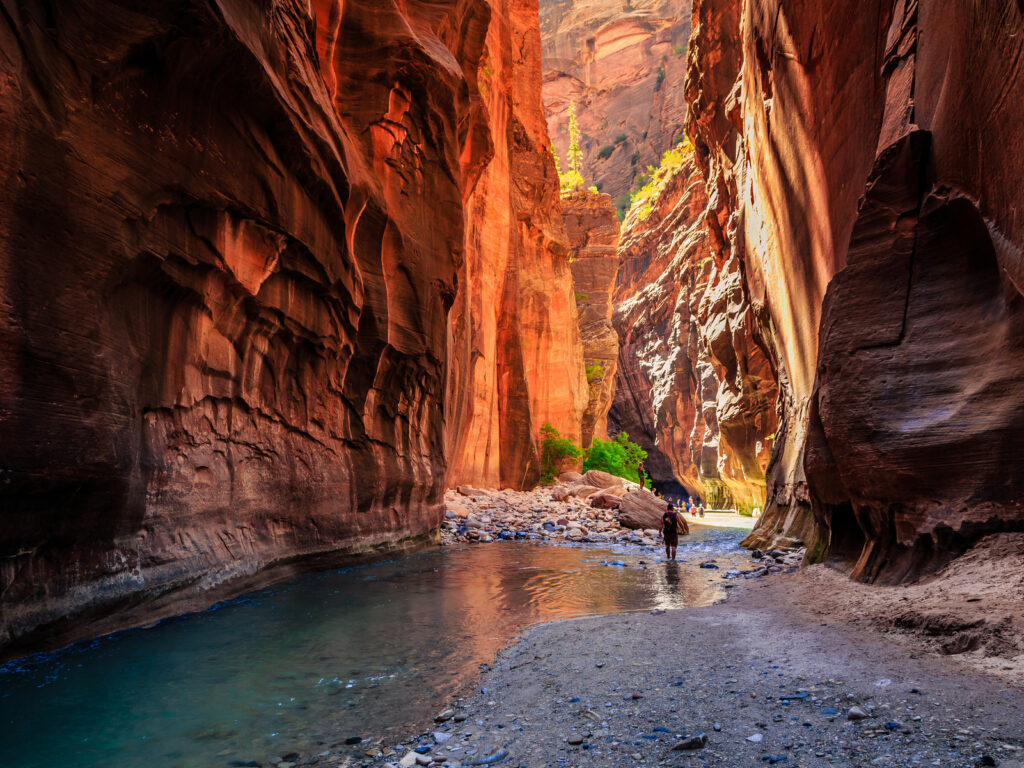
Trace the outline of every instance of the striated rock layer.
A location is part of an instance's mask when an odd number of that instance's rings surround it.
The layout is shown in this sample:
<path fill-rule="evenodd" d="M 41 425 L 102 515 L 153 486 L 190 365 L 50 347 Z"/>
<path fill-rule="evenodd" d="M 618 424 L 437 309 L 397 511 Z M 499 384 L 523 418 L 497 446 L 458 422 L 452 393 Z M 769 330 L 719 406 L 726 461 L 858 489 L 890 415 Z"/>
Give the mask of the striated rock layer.
<path fill-rule="evenodd" d="M 465 261 L 458 274 L 459 294 L 449 319 L 450 350 L 447 417 L 450 464 L 448 487 L 463 484 L 517 489 L 530 488 L 541 476 L 537 441 L 542 424 L 550 423 L 573 442 L 580 442 L 582 414 L 588 398 L 569 260 L 569 246 L 558 203 L 559 189 L 540 98 L 540 41 L 536 0 L 503 0 L 491 2 L 495 12 L 488 30 L 478 80 L 483 107 L 487 112 L 494 155 L 466 203 Z"/>
<path fill-rule="evenodd" d="M 575 314 L 565 249 L 539 103 L 539 63 L 518 83 L 508 67 L 485 87 L 478 77 L 486 57 L 535 56 L 522 41 L 539 46 L 536 7 L 525 1 L 316 0 L 313 5 L 285 0 L 266 8 L 232 0 L 164 0 L 139 6 L 99 0 L 83 4 L 8 6 L 0 36 L 0 178 L 0 653 L 57 643 L 206 604 L 216 596 L 282 574 L 315 556 L 356 556 L 432 537 L 441 519 L 447 424 L 463 424 L 457 409 L 446 415 L 444 389 L 455 374 L 474 398 L 482 395 L 460 350 L 450 357 L 446 317 L 468 285 L 467 272 L 531 270 L 528 280 L 492 296 L 514 310 L 499 330 L 505 350 L 523 344 L 520 380 L 484 382 L 484 387 L 506 386 L 509 423 L 527 414 L 578 423 L 584 389 L 582 363 L 569 363 Z M 509 222 L 506 233 L 480 240 L 475 184 L 486 167 L 493 178 L 524 178 L 486 211 Z M 482 267 L 480 249 L 521 240 L 517 261 Z M 529 120 L 490 95 L 501 90 L 515 106 L 519 88 L 534 90 Z M 526 450 L 509 457 L 510 473 L 528 477 L 532 459 Z"/>
<path fill-rule="evenodd" d="M 614 404 L 609 419 L 611 431 L 624 430 L 648 452 L 646 466 L 657 486 L 670 493 L 680 493 L 677 483 L 712 507 L 734 507 L 747 511 L 765 504 L 765 475 L 777 422 L 775 408 L 778 392 L 769 359 L 755 335 L 753 315 L 743 287 L 738 257 L 729 251 L 713 248 L 704 219 L 708 203 L 702 179 L 691 152 L 651 205 L 646 218 L 636 209 L 626 218 L 619 250 L 620 266 L 614 294 L 614 323 L 621 343 Z"/>
<path fill-rule="evenodd" d="M 620 233 L 619 223 L 610 196 L 582 190 L 568 195 L 561 200 L 564 220 L 570 244 L 570 258 L 589 395 L 582 419 L 581 432 L 582 447 L 589 447 L 593 438 L 607 439 L 607 415 L 612 403 L 618 356 L 618 336 L 612 324 L 612 292 L 618 267 L 617 249 Z"/>
<path fill-rule="evenodd" d="M 1022 4 L 927 0 L 848 0 L 823 4 L 794 0 L 701 0 L 695 2 L 688 82 L 689 128 L 712 194 L 711 234 L 742 259 L 747 290 L 780 372 L 782 424 L 769 478 L 767 512 L 748 542 L 763 546 L 780 537 L 806 539 L 816 558 L 830 554 L 846 563 L 856 578 L 900 579 L 954 555 L 982 533 L 1024 527 L 1024 334 L 1023 187 L 1017 182 L 1024 167 L 1024 41 Z"/>
<path fill-rule="evenodd" d="M 690 0 L 541 0 L 540 14 L 544 64 L 544 97 L 550 133 L 559 156 L 565 158 L 568 145 L 568 103 L 575 100 L 582 135 L 583 167 L 588 182 L 617 201 L 630 191 L 634 178 L 649 165 L 657 165 L 662 153 L 683 136 L 686 108 L 685 91 L 680 87 L 686 71 L 685 47 L 690 33 Z"/>

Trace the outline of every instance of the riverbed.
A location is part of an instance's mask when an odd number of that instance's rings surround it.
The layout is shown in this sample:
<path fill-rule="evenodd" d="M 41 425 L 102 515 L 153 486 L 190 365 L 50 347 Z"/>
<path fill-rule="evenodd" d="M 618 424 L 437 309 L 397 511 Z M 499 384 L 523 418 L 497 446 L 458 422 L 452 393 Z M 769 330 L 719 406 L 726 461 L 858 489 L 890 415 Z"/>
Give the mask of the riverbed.
<path fill-rule="evenodd" d="M 721 573 L 698 568 L 701 561 L 714 556 L 724 569 L 745 560 L 738 545 L 744 530 L 701 529 L 682 541 L 678 564 L 665 563 L 659 551 L 625 546 L 564 545 L 512 542 L 433 549 L 391 561 L 302 577 L 219 605 L 207 611 L 164 621 L 153 627 L 122 632 L 57 652 L 23 659 L 0 668 L 0 752 L 11 765 L 74 768 L 145 765 L 149 768 L 200 768 L 250 764 L 269 764 L 330 749 L 350 738 L 404 738 L 414 724 L 428 720 L 451 694 L 475 680 L 480 668 L 523 629 L 557 619 L 708 605 L 722 597 Z"/>

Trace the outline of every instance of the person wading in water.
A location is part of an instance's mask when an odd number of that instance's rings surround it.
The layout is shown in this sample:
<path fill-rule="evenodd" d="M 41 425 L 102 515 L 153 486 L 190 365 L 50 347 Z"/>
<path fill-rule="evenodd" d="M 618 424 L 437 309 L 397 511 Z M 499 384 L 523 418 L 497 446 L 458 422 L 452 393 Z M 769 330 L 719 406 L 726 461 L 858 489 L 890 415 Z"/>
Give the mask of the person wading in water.
<path fill-rule="evenodd" d="M 676 557 L 676 551 L 678 544 L 678 538 L 681 528 L 684 535 L 689 533 L 688 527 L 686 521 L 676 511 L 673 505 L 669 503 L 667 511 L 663 514 L 661 531 L 666 549 L 666 556 L 669 560 L 674 561 Z"/>

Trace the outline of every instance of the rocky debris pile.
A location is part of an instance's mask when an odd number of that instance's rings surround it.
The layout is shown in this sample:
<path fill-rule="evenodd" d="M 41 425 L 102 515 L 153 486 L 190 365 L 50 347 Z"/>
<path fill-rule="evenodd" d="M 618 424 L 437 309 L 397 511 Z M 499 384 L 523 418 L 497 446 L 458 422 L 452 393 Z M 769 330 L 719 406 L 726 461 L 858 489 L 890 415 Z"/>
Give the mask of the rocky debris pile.
<path fill-rule="evenodd" d="M 806 548 L 795 543 L 784 549 L 773 549 L 766 553 L 756 549 L 751 551 L 751 557 L 758 565 L 749 569 L 730 569 L 721 577 L 725 579 L 743 578 L 750 579 L 781 572 L 791 573 L 796 571 L 802 563 L 806 552 Z M 717 568 L 713 560 L 701 564 L 702 568 L 710 567 Z"/>
<path fill-rule="evenodd" d="M 561 475 L 556 485 L 539 487 L 530 491 L 490 490 L 461 486 L 445 494 L 445 519 L 441 528 L 442 545 L 463 542 L 489 543 L 498 540 L 546 540 L 576 543 L 621 543 L 651 547 L 660 546 L 661 516 L 667 508 L 666 502 L 637 484 L 604 472 L 592 470 L 584 474 L 572 472 Z"/>

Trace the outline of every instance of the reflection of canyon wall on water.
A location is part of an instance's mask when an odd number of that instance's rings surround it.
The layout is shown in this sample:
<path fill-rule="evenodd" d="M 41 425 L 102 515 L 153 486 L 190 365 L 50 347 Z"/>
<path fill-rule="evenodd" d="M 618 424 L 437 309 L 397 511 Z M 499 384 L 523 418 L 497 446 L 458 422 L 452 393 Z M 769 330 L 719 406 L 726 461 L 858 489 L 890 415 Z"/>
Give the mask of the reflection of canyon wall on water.
<path fill-rule="evenodd" d="M 966 0 L 844 0 L 827 4 L 793 0 L 700 0 L 695 2 L 688 82 L 689 126 L 712 198 L 711 236 L 741 255 L 747 290 L 780 372 L 782 421 L 768 484 L 768 510 L 749 542 L 763 546 L 778 537 L 800 538 L 847 561 L 857 578 L 897 578 L 950 555 L 982 533 L 1024 525 L 1024 255 L 1024 189 L 1019 182 L 1024 160 L 1024 80 L 1017 65 L 1024 53 L 1021 3 L 977 3 Z"/>
<path fill-rule="evenodd" d="M 713 508 L 735 507 L 749 511 L 764 504 L 765 475 L 776 425 L 777 388 L 769 360 L 754 336 L 752 311 L 744 293 L 738 258 L 727 250 L 714 248 L 703 218 L 708 204 L 704 184 L 691 153 L 655 200 L 646 219 L 635 210 L 626 218 L 619 250 L 620 267 L 614 295 L 614 323 L 621 343 L 613 409 L 609 417 L 610 432 L 625 431 L 649 453 L 646 465 L 656 485 L 677 494 L 676 481 Z"/>
<path fill-rule="evenodd" d="M 581 425 L 581 446 L 588 448 L 594 438 L 607 439 L 607 415 L 612 403 L 618 356 L 618 337 L 612 324 L 612 293 L 618 267 L 617 247 L 620 234 L 619 223 L 610 196 L 581 189 L 568 195 L 560 201 L 570 245 L 570 259 L 589 394 Z"/>
<path fill-rule="evenodd" d="M 496 12 L 489 27 L 478 82 L 495 154 L 468 198 L 465 261 L 458 274 L 459 293 L 449 320 L 452 352 L 447 419 L 450 462 L 449 487 L 462 483 L 491 487 L 529 488 L 540 476 L 536 439 L 543 423 L 550 423 L 578 444 L 587 394 L 569 261 L 569 247 L 558 205 L 558 183 L 540 97 L 540 46 L 536 0 L 503 0 L 493 3 Z"/>
<path fill-rule="evenodd" d="M 315 554 L 378 552 L 430 534 L 440 520 L 447 424 L 466 424 L 467 402 L 503 385 L 513 412 L 577 427 L 585 395 L 564 233 L 554 207 L 555 181 L 539 106 L 539 60 L 525 66 L 515 56 L 537 57 L 537 6 L 532 2 L 322 0 L 311 5 L 287 0 L 266 8 L 231 0 L 164 0 L 142 6 L 96 0 L 84 4 L 18 4 L 0 32 L 0 134 L 4 139 L 0 209 L 0 645 L 57 642 L 191 607 Z M 511 310 L 496 342 L 517 361 L 518 378 L 470 384 L 473 349 L 449 356 L 445 317 L 470 299 L 474 271 L 506 273 L 506 288 L 485 298 Z M 529 477 L 534 461 L 525 437 L 505 463 L 510 476 Z M 506 231 L 482 235 L 481 215 L 504 217 Z M 464 383 L 445 414 L 446 375 Z M 478 178 L 497 198 L 484 204 L 474 195 Z"/>
<path fill-rule="evenodd" d="M 588 184 L 595 184 L 617 202 L 647 165 L 657 165 L 662 153 L 682 137 L 686 113 L 685 92 L 681 86 L 686 70 L 685 48 L 690 31 L 690 0 L 541 0 L 540 14 L 544 64 L 544 97 L 550 133 L 559 156 L 565 159 L 568 142 L 568 103 L 575 100 L 583 138 L 584 170 Z"/>

